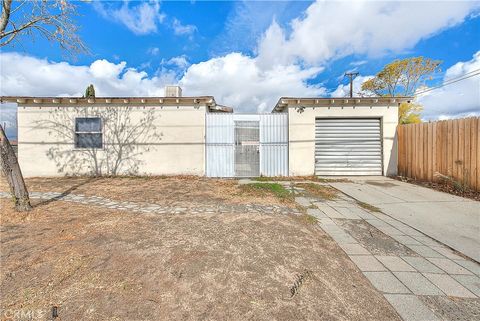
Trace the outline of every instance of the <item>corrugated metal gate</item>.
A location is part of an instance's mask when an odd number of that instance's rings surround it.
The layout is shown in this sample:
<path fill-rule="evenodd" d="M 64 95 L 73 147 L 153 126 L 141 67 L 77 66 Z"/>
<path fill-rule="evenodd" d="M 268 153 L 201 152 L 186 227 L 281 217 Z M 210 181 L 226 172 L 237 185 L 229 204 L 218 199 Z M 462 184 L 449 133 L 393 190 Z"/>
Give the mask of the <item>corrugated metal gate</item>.
<path fill-rule="evenodd" d="M 350 119 L 340 118 L 336 119 L 332 118 L 317 118 L 315 129 L 315 175 L 382 175 L 382 146 L 381 123 L 380 119 L 366 119 L 360 118 Z"/>
<path fill-rule="evenodd" d="M 210 177 L 243 177 L 266 176 L 288 176 L 288 114 L 284 113 L 272 114 L 226 114 L 206 113 L 206 175 Z"/>
<path fill-rule="evenodd" d="M 259 133 L 259 121 L 234 121 L 235 127 L 234 126 L 235 135 L 235 161 L 234 165 L 236 177 L 255 177 L 260 175 L 260 151 L 259 144 L 260 146 Z"/>

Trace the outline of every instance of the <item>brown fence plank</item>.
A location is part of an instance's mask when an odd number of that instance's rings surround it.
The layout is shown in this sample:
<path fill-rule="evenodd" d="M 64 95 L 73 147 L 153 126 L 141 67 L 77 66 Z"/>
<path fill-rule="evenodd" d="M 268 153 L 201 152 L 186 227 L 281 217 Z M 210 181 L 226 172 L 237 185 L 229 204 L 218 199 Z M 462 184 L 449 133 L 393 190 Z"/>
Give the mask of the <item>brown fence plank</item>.
<path fill-rule="evenodd" d="M 459 124 L 459 140 L 458 147 L 459 145 L 458 160 L 459 168 L 458 175 L 454 177 L 457 181 L 463 182 L 464 164 L 464 149 L 465 129 L 465 119 L 460 119 L 458 120 Z"/>
<path fill-rule="evenodd" d="M 410 151 L 409 149 L 410 156 L 409 175 L 409 177 L 414 177 L 415 175 L 415 128 L 414 126 L 409 126 L 410 144 Z"/>
<path fill-rule="evenodd" d="M 478 170 L 477 163 L 477 157 L 479 152 L 478 131 L 478 127 L 479 119 L 475 118 L 472 119 L 471 138 L 471 143 L 472 147 L 471 150 L 471 154 L 470 179 L 472 188 L 476 189 L 480 189 L 480 186 L 477 185 Z"/>
<path fill-rule="evenodd" d="M 412 177 L 412 171 L 411 173 L 412 164 L 411 159 L 412 155 L 411 150 L 412 143 L 411 134 L 411 126 L 405 125 L 404 126 L 406 134 L 405 136 L 406 144 L 406 151 L 405 149 L 406 155 L 406 168 L 405 173 L 406 171 L 406 176 L 411 177 Z"/>
<path fill-rule="evenodd" d="M 405 176 L 403 172 L 404 168 L 404 164 L 403 161 L 405 152 L 404 151 L 404 145 L 405 139 L 404 141 L 403 135 L 404 127 L 398 125 L 397 130 L 397 142 L 398 150 L 397 154 L 398 166 L 399 175 L 404 176 Z"/>
<path fill-rule="evenodd" d="M 427 125 L 427 147 L 426 151 L 427 159 L 427 166 L 426 179 L 430 181 L 432 180 L 433 168 L 433 147 L 432 149 L 433 141 L 433 125 L 430 121 Z"/>
<path fill-rule="evenodd" d="M 460 169 L 460 165 L 458 163 L 459 143 L 459 124 L 456 120 L 453 123 L 453 139 L 455 143 L 453 147 L 453 156 L 452 154 L 453 160 L 453 169 L 452 176 L 454 177 L 458 177 Z"/>
<path fill-rule="evenodd" d="M 443 173 L 442 169 L 443 163 L 442 159 L 444 154 L 443 151 L 443 142 L 442 138 L 443 136 L 443 132 L 442 128 L 443 128 L 442 122 L 436 122 L 437 132 L 436 140 L 437 150 L 437 161 L 436 172 L 444 174 Z"/>
<path fill-rule="evenodd" d="M 417 145 L 417 174 L 417 178 L 424 180 L 423 179 L 424 166 L 423 161 L 423 154 L 424 136 L 423 123 L 417 125 L 416 127 L 418 131 L 418 135 L 419 139 L 416 141 Z"/>
<path fill-rule="evenodd" d="M 424 179 L 428 181 L 429 171 L 429 167 L 430 159 L 429 152 L 430 148 L 429 139 L 429 123 L 424 123 L 424 149 L 423 153 L 424 163 Z"/>
<path fill-rule="evenodd" d="M 437 148 L 437 123 L 435 122 L 430 124 L 432 124 L 432 181 L 434 181 L 436 180 L 435 173 L 438 171 L 437 166 L 437 159 L 438 155 Z"/>
<path fill-rule="evenodd" d="M 408 143 L 407 136 L 407 130 L 404 126 L 400 126 L 402 129 L 402 139 L 398 141 L 400 142 L 402 146 L 402 154 L 400 155 L 402 164 L 402 171 L 401 175 L 404 176 L 408 175 L 407 174 L 407 141 Z"/>
<path fill-rule="evenodd" d="M 441 139 L 442 143 L 442 172 L 440 172 L 444 175 L 448 175 L 447 171 L 448 167 L 447 158 L 447 144 L 448 140 L 447 125 L 447 121 L 442 121 L 442 135 Z"/>
<path fill-rule="evenodd" d="M 476 153 L 476 189 L 479 190 L 480 190 L 480 118 L 477 118 L 476 121 L 476 130 L 477 128 L 476 137 L 477 144 Z"/>
<path fill-rule="evenodd" d="M 446 154 L 447 152 L 447 174 L 445 175 L 452 176 L 453 176 L 453 169 L 454 165 L 453 154 L 453 122 L 449 120 L 448 122 L 447 120 L 447 138 L 448 142 L 447 149 Z"/>
<path fill-rule="evenodd" d="M 480 190 L 480 117 L 460 119 L 417 124 L 399 125 L 397 132 L 398 146 L 398 167 L 399 175 L 430 181 L 439 179 L 435 173 L 440 173 L 451 177 L 457 181 L 465 184 L 476 190 Z"/>
<path fill-rule="evenodd" d="M 471 131 L 471 118 L 467 118 L 466 120 L 465 118 L 465 129 L 464 150 L 464 172 L 463 179 L 462 183 L 468 185 L 470 184 L 470 152 L 471 144 L 470 140 L 471 136 L 470 129 Z"/>

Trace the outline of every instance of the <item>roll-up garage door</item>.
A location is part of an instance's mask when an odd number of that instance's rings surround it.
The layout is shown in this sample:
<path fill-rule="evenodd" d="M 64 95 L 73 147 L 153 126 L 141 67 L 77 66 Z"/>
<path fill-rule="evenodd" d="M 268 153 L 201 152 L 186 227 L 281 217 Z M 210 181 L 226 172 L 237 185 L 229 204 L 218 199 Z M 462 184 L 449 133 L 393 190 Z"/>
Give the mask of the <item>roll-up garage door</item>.
<path fill-rule="evenodd" d="M 315 175 L 382 175 L 382 149 L 381 128 L 380 119 L 345 119 L 341 118 L 335 119 L 330 118 L 326 119 L 321 119 L 317 118 L 315 129 Z"/>

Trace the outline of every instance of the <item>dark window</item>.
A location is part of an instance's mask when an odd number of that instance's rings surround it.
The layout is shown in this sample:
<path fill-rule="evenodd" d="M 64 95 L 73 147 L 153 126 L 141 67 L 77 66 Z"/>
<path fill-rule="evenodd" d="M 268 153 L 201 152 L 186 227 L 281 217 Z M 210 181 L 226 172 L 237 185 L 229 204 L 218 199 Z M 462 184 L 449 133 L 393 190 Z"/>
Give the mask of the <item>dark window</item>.
<path fill-rule="evenodd" d="M 75 118 L 75 148 L 102 148 L 103 145 L 102 140 L 102 125 L 101 118 Z"/>

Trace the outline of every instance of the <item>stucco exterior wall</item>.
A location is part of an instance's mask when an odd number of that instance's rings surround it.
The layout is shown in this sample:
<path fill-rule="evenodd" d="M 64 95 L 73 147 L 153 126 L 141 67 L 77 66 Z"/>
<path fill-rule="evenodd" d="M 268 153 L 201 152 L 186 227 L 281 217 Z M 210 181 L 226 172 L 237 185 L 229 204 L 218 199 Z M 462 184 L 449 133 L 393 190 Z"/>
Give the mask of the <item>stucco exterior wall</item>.
<path fill-rule="evenodd" d="M 336 118 L 340 117 L 351 118 L 380 118 L 381 122 L 383 139 L 383 169 L 384 175 L 395 175 L 397 170 L 397 158 L 396 129 L 398 122 L 398 107 L 396 103 L 389 106 L 341 106 L 305 108 L 301 114 L 293 107 L 288 108 L 289 118 L 289 174 L 292 176 L 314 175 L 315 169 L 315 120 L 317 117 L 324 118 Z"/>
<path fill-rule="evenodd" d="M 24 176 L 57 176 L 90 174 L 96 172 L 109 175 L 177 175 L 181 174 L 196 175 L 204 175 L 205 167 L 205 117 L 206 107 L 178 106 L 114 106 L 110 105 L 102 106 L 31 106 L 18 106 L 18 122 L 19 160 Z M 74 149 L 74 135 L 75 117 L 92 117 L 99 116 L 103 121 L 103 148 L 96 150 Z"/>

